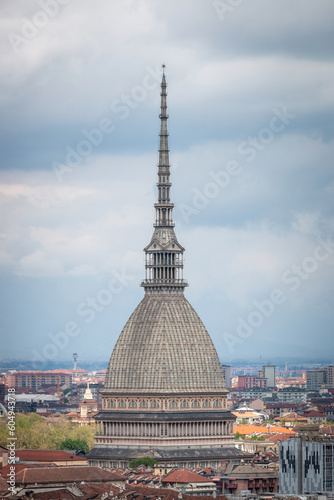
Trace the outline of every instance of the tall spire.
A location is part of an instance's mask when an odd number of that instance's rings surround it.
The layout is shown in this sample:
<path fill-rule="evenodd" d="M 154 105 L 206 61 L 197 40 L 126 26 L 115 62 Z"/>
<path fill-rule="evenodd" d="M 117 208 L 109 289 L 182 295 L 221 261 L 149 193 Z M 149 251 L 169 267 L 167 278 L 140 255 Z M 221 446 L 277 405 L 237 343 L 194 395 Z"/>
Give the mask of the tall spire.
<path fill-rule="evenodd" d="M 159 159 L 159 171 L 164 172 L 168 172 L 169 176 L 169 156 L 168 141 L 167 122 L 168 118 L 167 109 L 167 87 L 165 75 L 164 70 L 166 65 L 163 65 L 163 73 L 161 85 L 161 112 L 159 117 L 161 121 L 160 134 Z"/>
<path fill-rule="evenodd" d="M 158 180 L 157 184 L 158 190 L 158 202 L 154 204 L 155 210 L 155 215 L 154 232 L 150 244 L 144 249 L 146 256 L 146 262 L 145 267 L 146 273 L 145 280 L 141 283 L 145 288 L 146 293 L 182 293 L 187 284 L 183 279 L 183 255 L 184 249 L 178 242 L 174 232 L 174 226 L 172 214 L 174 205 L 170 200 L 170 187 L 171 189 L 167 123 L 168 118 L 167 109 L 167 86 L 165 72 L 165 65 L 162 65 L 163 70 L 161 87 L 160 124 L 160 138 L 159 149 Z"/>

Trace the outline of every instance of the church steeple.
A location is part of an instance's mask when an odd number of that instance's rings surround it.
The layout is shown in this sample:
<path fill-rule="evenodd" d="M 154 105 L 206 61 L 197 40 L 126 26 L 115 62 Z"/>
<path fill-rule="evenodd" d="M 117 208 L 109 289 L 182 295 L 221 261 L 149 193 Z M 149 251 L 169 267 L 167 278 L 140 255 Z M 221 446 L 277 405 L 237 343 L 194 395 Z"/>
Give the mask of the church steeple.
<path fill-rule="evenodd" d="M 163 65 L 163 72 L 161 85 L 160 126 L 159 160 L 158 167 L 158 202 L 154 204 L 155 210 L 155 215 L 154 232 L 150 244 L 144 249 L 146 256 L 145 270 L 146 272 L 145 280 L 141 283 L 147 293 L 182 293 L 187 284 L 183 279 L 183 255 L 184 249 L 178 242 L 174 232 L 173 213 L 174 204 L 170 200 L 170 187 L 171 189 L 167 123 L 168 118 L 167 109 L 167 86 L 165 72 L 165 65 Z"/>

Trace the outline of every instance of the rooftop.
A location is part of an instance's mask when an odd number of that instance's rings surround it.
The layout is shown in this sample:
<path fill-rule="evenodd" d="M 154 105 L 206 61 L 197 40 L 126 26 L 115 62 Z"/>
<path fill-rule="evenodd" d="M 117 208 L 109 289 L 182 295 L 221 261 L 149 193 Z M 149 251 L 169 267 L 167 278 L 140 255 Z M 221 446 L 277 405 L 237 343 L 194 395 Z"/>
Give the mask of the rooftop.
<path fill-rule="evenodd" d="M 190 483 L 206 483 L 211 481 L 209 479 L 187 469 L 183 469 L 185 470 L 175 470 L 162 479 L 161 483 L 181 483 L 185 484 Z"/>
<path fill-rule="evenodd" d="M 119 481 L 124 482 L 125 478 L 121 476 L 105 470 L 99 467 L 89 466 L 75 467 L 77 466 L 64 466 L 62 467 L 28 468 L 21 471 L 16 475 L 16 483 L 19 485 L 32 484 L 36 484 L 40 485 L 45 484 L 82 482 L 80 481 L 91 482 L 114 482 Z"/>
<path fill-rule="evenodd" d="M 77 462 L 79 461 L 86 462 L 85 458 L 72 454 L 66 451 L 60 450 L 44 450 L 26 449 L 21 450 L 16 450 L 16 455 L 19 459 L 19 461 L 44 462 L 51 462 L 64 461 L 71 462 L 69 461 Z"/>

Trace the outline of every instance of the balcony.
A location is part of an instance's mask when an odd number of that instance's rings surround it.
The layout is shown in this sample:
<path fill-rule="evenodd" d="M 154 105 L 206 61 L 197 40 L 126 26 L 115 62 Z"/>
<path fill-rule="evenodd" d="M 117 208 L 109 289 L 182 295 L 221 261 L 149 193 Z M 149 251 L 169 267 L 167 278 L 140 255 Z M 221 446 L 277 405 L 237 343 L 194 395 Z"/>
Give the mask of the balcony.
<path fill-rule="evenodd" d="M 186 280 L 178 279 L 150 279 L 146 280 L 142 280 L 141 286 L 158 285 L 164 284 L 165 285 L 179 285 L 188 286 L 188 282 Z"/>

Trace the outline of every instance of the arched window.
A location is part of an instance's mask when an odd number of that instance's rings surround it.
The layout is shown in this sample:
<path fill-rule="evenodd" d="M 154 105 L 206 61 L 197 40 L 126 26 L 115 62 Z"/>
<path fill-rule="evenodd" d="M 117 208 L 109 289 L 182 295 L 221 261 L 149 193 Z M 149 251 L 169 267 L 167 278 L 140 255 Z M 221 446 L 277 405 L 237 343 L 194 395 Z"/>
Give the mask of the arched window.
<path fill-rule="evenodd" d="M 206 408 L 211 407 L 210 402 L 210 401 L 206 399 L 205 401 L 204 399 L 203 406 L 204 407 Z"/>
<path fill-rule="evenodd" d="M 130 400 L 129 407 L 130 408 L 137 408 L 137 404 L 136 401 L 132 400 L 131 402 Z"/>
<path fill-rule="evenodd" d="M 220 408 L 221 406 L 221 401 L 219 400 L 215 400 L 213 404 L 213 407 L 216 408 Z"/>
<path fill-rule="evenodd" d="M 116 404 L 115 401 L 112 400 L 108 402 L 108 407 L 112 408 L 116 408 Z"/>
<path fill-rule="evenodd" d="M 126 402 L 124 400 L 120 400 L 118 404 L 118 407 L 121 408 L 126 408 Z"/>
<path fill-rule="evenodd" d="M 155 400 L 154 399 L 151 403 L 151 408 L 159 408 L 159 403 Z"/>
<path fill-rule="evenodd" d="M 199 408 L 200 406 L 200 404 L 198 400 L 194 400 L 192 403 L 192 408 Z"/>
<path fill-rule="evenodd" d="M 181 408 L 189 408 L 189 403 L 185 400 L 184 399 L 181 403 Z"/>
<path fill-rule="evenodd" d="M 140 408 L 148 408 L 148 403 L 144 400 L 143 399 L 140 403 Z"/>
<path fill-rule="evenodd" d="M 177 402 L 173 400 L 173 401 L 170 402 L 169 407 L 170 409 L 175 408 L 177 408 L 178 407 Z"/>

